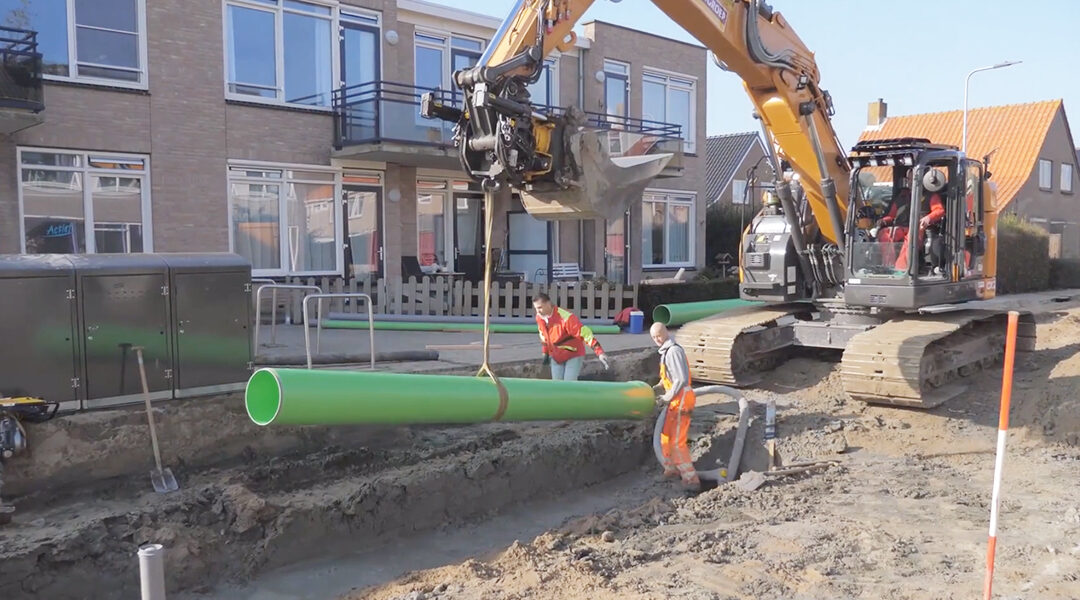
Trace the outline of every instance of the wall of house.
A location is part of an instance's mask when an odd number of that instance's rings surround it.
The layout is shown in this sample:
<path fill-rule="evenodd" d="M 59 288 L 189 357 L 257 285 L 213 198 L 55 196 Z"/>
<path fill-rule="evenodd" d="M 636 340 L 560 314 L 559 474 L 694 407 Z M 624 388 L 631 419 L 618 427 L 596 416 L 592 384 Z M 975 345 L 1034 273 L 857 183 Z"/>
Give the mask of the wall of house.
<path fill-rule="evenodd" d="M 1039 154 L 1039 158 L 1052 161 L 1051 190 L 1039 189 L 1038 160 L 1030 177 L 1014 198 L 1008 211 L 1017 213 L 1044 227 L 1049 231 L 1062 233 L 1062 256 L 1068 258 L 1080 258 L 1080 176 L 1078 172 L 1077 158 L 1065 116 L 1064 111 L 1059 110 L 1052 123 Z M 1073 183 L 1071 192 L 1063 192 L 1060 183 L 1060 170 L 1063 163 L 1073 165 Z M 993 173 L 993 162 L 989 170 Z"/>
<path fill-rule="evenodd" d="M 641 118 L 643 108 L 642 86 L 643 73 L 647 67 L 695 78 L 695 154 L 684 154 L 684 177 L 657 179 L 652 188 L 696 192 L 695 219 L 692 228 L 695 232 L 694 255 L 695 269 L 705 265 L 704 227 L 706 211 L 705 184 L 705 140 L 706 136 L 707 54 L 705 48 L 601 22 L 584 24 L 585 37 L 590 40 L 591 46 L 585 53 L 584 85 L 585 107 L 587 111 L 606 113 L 611 112 L 604 104 L 604 84 L 594 77 L 595 72 L 602 71 L 604 59 L 613 59 L 630 64 L 629 118 Z M 642 230 L 642 204 L 637 202 L 632 205 L 630 223 L 631 253 L 629 257 L 631 282 L 646 278 L 670 277 L 678 269 L 655 269 L 643 270 L 641 250 Z M 599 274 L 603 271 L 604 225 L 596 222 L 593 226 L 592 245 Z"/>

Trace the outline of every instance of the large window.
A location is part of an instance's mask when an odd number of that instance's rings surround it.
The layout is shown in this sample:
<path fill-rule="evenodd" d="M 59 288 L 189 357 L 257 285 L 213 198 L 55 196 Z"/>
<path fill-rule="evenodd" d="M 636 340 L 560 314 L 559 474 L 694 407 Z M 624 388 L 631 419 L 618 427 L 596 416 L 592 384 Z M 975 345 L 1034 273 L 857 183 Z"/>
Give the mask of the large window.
<path fill-rule="evenodd" d="M 558 59 L 548 59 L 545 62 L 538 80 L 528 87 L 531 97 L 533 103 L 548 106 L 559 106 L 558 67 Z"/>
<path fill-rule="evenodd" d="M 1072 193 L 1073 189 L 1073 164 L 1063 163 L 1060 166 L 1060 190 L 1065 193 Z"/>
<path fill-rule="evenodd" d="M 478 39 L 427 31 L 417 31 L 414 36 L 415 86 L 427 89 L 442 89 L 447 90 L 456 89 L 451 80 L 453 72 L 476 65 L 483 51 L 484 42 Z"/>
<path fill-rule="evenodd" d="M 642 112 L 644 120 L 662 123 L 668 123 L 681 126 L 682 137 L 685 141 L 684 151 L 692 154 L 695 150 L 695 80 L 685 76 L 646 71 L 643 76 L 643 108 Z"/>
<path fill-rule="evenodd" d="M 27 253 L 126 253 L 151 251 L 149 184 L 149 158 L 145 156 L 73 152 L 55 150 L 20 148 L 18 153 L 20 166 L 20 208 L 23 227 L 23 250 Z"/>
<path fill-rule="evenodd" d="M 445 217 L 448 192 L 446 181 L 434 181 L 418 180 L 417 185 L 417 259 L 422 270 L 427 271 L 432 270 L 437 266 L 449 268 L 451 266 L 447 258 L 447 223 Z"/>
<path fill-rule="evenodd" d="M 130 87 L 145 87 L 147 80 L 146 67 L 145 0 L 0 0 L 0 25 L 38 31 L 38 50 L 42 53 L 44 74 L 49 78 L 72 79 Z"/>
<path fill-rule="evenodd" d="M 332 90 L 342 79 L 351 84 L 358 83 L 359 69 L 364 66 L 363 74 L 377 80 L 376 48 L 367 49 L 371 56 L 338 58 L 344 40 L 344 52 L 358 52 L 361 41 L 350 33 L 352 24 L 378 25 L 377 18 L 354 14 L 340 14 L 336 8 L 320 1 L 280 0 L 227 0 L 225 4 L 226 70 L 226 94 L 228 98 L 321 107 L 330 107 Z M 343 77 L 340 64 L 351 61 L 356 64 Z"/>
<path fill-rule="evenodd" d="M 290 273 L 335 273 L 340 271 L 338 261 L 338 218 L 335 201 L 337 186 L 335 172 L 317 168 L 273 168 L 232 164 L 229 168 L 230 235 L 232 251 L 244 256 L 252 262 L 253 272 L 270 275 Z"/>
<path fill-rule="evenodd" d="M 1052 163 L 1050 160 L 1040 159 L 1038 163 L 1038 185 L 1041 190 L 1052 190 Z"/>
<path fill-rule="evenodd" d="M 694 199 L 693 193 L 677 192 L 647 192 L 643 198 L 642 225 L 642 263 L 644 267 L 674 267 L 693 266 L 693 243 Z"/>

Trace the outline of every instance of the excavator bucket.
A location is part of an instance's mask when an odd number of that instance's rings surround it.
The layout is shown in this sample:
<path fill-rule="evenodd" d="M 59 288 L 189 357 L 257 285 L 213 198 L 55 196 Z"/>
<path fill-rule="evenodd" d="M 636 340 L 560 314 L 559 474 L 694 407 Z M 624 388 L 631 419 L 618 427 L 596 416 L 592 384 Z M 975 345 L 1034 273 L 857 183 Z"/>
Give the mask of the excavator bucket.
<path fill-rule="evenodd" d="M 633 202 L 640 201 L 644 191 L 654 179 L 662 174 L 677 155 L 671 152 L 630 155 L 658 146 L 655 142 L 636 145 L 620 156 L 611 156 L 612 132 L 601 130 L 580 130 L 571 134 L 567 145 L 571 156 L 563 158 L 571 160 L 574 177 L 559 184 L 545 182 L 529 186 L 520 191 L 524 208 L 533 217 L 541 220 L 618 219 L 627 211 Z"/>

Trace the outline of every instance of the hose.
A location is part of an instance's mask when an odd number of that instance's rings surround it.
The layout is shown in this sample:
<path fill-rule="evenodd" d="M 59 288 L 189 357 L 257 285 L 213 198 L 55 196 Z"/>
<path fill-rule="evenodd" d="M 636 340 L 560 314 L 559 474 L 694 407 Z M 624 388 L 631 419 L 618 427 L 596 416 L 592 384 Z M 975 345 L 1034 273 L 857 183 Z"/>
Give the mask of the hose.
<path fill-rule="evenodd" d="M 749 426 L 750 404 L 738 390 L 727 386 L 717 385 L 711 385 L 694 389 L 695 395 L 711 393 L 718 393 L 726 395 L 736 400 L 738 407 L 738 425 L 735 439 L 727 468 L 718 468 L 704 471 L 696 470 L 699 479 L 721 482 L 732 482 L 737 474 Z M 658 461 L 663 465 L 663 457 L 660 440 L 668 409 L 666 404 L 659 414 L 653 431 L 653 445 L 654 453 Z"/>

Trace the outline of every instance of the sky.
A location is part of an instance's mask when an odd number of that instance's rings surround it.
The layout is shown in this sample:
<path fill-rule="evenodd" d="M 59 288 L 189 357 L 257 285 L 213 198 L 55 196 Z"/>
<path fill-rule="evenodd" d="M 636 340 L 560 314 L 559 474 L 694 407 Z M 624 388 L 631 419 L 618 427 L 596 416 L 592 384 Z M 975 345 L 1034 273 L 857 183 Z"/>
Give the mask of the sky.
<path fill-rule="evenodd" d="M 832 121 L 843 146 L 851 147 L 866 124 L 868 103 L 883 97 L 892 116 L 963 109 L 965 75 L 972 69 L 1018 59 L 1022 64 L 972 75 L 969 90 L 969 108 L 1063 98 L 1075 137 L 1080 135 L 1080 0 L 1044 0 L 1028 3 L 1011 0 L 770 0 L 774 10 L 781 12 L 809 49 L 815 53 L 821 77 L 821 86 L 830 92 L 837 112 Z M 708 135 L 760 130 L 750 115 L 753 107 L 737 76 L 721 70 L 709 61 L 707 128 Z M 597 0 L 578 24 L 595 19 L 699 44 L 648 0 Z M 503 18 L 511 8 L 514 0 L 429 0 L 437 3 Z"/>

